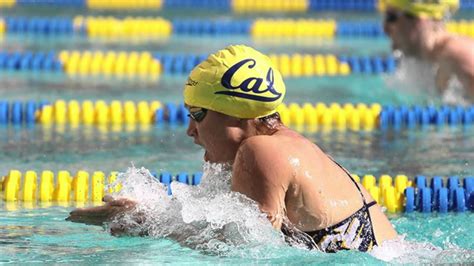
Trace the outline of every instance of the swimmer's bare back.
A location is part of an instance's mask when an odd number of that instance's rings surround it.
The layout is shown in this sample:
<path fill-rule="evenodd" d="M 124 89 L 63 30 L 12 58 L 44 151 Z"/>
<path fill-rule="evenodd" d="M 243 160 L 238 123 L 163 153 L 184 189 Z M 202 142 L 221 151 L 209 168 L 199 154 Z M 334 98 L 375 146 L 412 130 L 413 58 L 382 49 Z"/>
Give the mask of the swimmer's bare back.
<path fill-rule="evenodd" d="M 241 144 L 234 163 L 232 185 L 233 190 L 241 192 L 258 202 L 261 209 L 266 213 L 275 228 L 280 229 L 285 217 L 300 230 L 305 232 L 323 229 L 342 221 L 350 216 L 363 206 L 362 193 L 366 202 L 373 202 L 372 196 L 361 186 L 359 191 L 343 169 L 334 162 L 317 146 L 297 133 L 286 128 L 282 128 L 272 135 L 257 136 L 248 138 Z M 381 244 L 385 240 L 394 238 L 398 235 L 378 205 L 373 205 L 369 210 L 377 243 Z"/>

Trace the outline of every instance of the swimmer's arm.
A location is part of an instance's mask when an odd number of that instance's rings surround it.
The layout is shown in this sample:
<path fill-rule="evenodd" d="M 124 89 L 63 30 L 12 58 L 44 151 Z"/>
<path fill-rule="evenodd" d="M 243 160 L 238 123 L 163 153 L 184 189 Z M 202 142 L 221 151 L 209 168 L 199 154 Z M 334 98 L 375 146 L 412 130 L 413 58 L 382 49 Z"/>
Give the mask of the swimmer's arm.
<path fill-rule="evenodd" d="M 444 71 L 445 72 L 450 73 L 450 71 L 454 73 L 463 86 L 468 95 L 474 100 L 474 41 L 471 40 L 458 43 L 454 41 L 449 43 L 445 53 L 442 60 L 441 67 L 449 68 Z M 449 82 L 449 76 L 448 79 Z"/>
<path fill-rule="evenodd" d="M 466 63 L 460 66 L 463 68 L 459 71 L 460 80 L 467 93 L 467 95 L 469 95 L 471 99 L 474 99 L 474 52 L 472 52 L 470 57 L 463 59 L 466 60 Z M 474 50 L 474 46 L 472 49 Z"/>
<path fill-rule="evenodd" d="M 451 75 L 451 71 L 448 66 L 441 64 L 437 72 L 435 80 L 437 89 L 440 94 L 443 94 L 446 89 L 448 88 L 449 82 Z"/>
<path fill-rule="evenodd" d="M 276 144 L 266 140 L 265 138 L 254 137 L 245 141 L 241 146 L 236 156 L 233 169 L 232 186 L 232 190 L 243 194 L 257 202 L 262 212 L 266 213 L 268 218 L 274 228 L 280 230 L 283 219 L 286 217 L 285 197 L 289 184 L 289 176 L 291 176 L 291 171 L 288 167 L 288 162 L 281 156 L 282 152 Z"/>
<path fill-rule="evenodd" d="M 101 226 L 108 223 L 111 234 L 116 236 L 128 234 L 132 228 L 119 223 L 113 222 L 113 220 L 117 217 L 133 210 L 136 206 L 136 202 L 127 198 L 120 198 L 116 199 L 108 195 L 103 198 L 105 204 L 101 206 L 88 208 L 79 208 L 72 211 L 66 219 L 66 221 L 91 225 Z M 135 213 L 134 220 L 135 223 L 139 224 L 143 222 L 145 218 L 145 216 L 139 213 Z M 139 234 L 142 235 L 146 235 L 146 231 Z"/>
<path fill-rule="evenodd" d="M 109 195 L 108 195 L 103 198 L 105 204 L 101 206 L 88 208 L 79 208 L 72 211 L 66 219 L 68 221 L 79 223 L 82 223 L 90 225 L 102 225 L 106 222 L 110 221 L 116 216 L 132 209 L 136 206 L 136 202 L 130 199 L 122 198 L 116 199 Z"/>
<path fill-rule="evenodd" d="M 453 69 L 454 69 L 459 80 L 463 86 L 467 94 L 468 95 L 469 95 L 471 99 L 474 99 L 474 51 L 472 51 L 469 56 L 467 56 L 460 58 L 459 59 L 457 63 Z M 471 48 L 474 50 L 474 47 Z"/>

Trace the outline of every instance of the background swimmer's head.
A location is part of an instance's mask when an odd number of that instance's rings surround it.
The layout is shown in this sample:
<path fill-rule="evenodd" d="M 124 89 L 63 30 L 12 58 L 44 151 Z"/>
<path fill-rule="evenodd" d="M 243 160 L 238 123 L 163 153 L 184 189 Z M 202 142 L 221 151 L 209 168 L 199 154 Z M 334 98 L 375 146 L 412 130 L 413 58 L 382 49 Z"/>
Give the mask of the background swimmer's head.
<path fill-rule="evenodd" d="M 441 20 L 450 18 L 459 7 L 459 0 L 379 0 L 379 10 L 384 12 L 388 9 L 396 9 L 418 18 L 424 19 Z"/>
<path fill-rule="evenodd" d="M 444 20 L 450 17 L 459 7 L 459 0 L 439 0 L 435 1 L 431 0 L 384 0 L 380 2 L 380 9 L 384 14 L 384 29 L 387 34 L 392 40 L 392 49 L 399 50 L 404 54 L 410 56 L 418 57 L 422 56 L 424 49 L 431 46 L 437 36 L 444 33 Z"/>
<path fill-rule="evenodd" d="M 186 105 L 204 108 L 230 116 L 245 119 L 262 118 L 276 113 L 276 109 L 282 102 L 286 91 L 283 79 L 280 73 L 274 66 L 268 57 L 250 47 L 242 45 L 230 46 L 211 55 L 204 61 L 194 68 L 190 74 L 184 88 L 184 100 Z"/>

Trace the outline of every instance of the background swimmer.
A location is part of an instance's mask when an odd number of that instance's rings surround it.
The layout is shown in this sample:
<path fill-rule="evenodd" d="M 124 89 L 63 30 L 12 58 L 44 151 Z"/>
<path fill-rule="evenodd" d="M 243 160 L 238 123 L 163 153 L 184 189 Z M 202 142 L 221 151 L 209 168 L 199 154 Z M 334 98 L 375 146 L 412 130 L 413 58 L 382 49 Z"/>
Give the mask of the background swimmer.
<path fill-rule="evenodd" d="M 406 0 L 386 0 L 381 2 L 385 17 L 384 20 L 384 30 L 392 41 L 392 49 L 401 51 L 404 56 L 429 63 L 434 69 L 436 86 L 439 92 L 443 94 L 450 85 L 457 82 L 465 90 L 458 92 L 466 101 L 474 102 L 474 40 L 465 37 L 457 36 L 446 31 L 445 22 L 457 9 L 459 5 L 459 0 L 422 1 Z M 418 78 L 425 78 L 418 75 Z"/>
<path fill-rule="evenodd" d="M 276 109 L 282 102 L 286 91 L 284 82 L 279 71 L 275 69 L 268 57 L 247 46 L 230 46 L 211 55 L 191 72 L 184 90 L 184 99 L 189 111 L 190 120 L 187 133 L 196 143 L 205 149 L 204 161 L 216 163 L 231 163 L 232 169 L 231 190 L 242 193 L 257 202 L 261 211 L 265 213 L 275 229 L 280 230 L 286 235 L 290 243 L 303 244 L 309 248 L 330 252 L 346 249 L 356 249 L 362 251 L 367 251 L 389 239 L 393 239 L 398 235 L 380 208 L 365 189 L 354 181 L 347 171 L 329 157 L 315 144 L 282 124 Z M 132 209 L 136 205 L 135 201 L 124 199 L 113 200 L 107 197 L 105 206 L 74 210 L 68 219 L 74 222 L 93 224 L 101 224 L 110 220 L 119 213 Z M 129 228 L 120 228 L 116 233 L 126 232 Z M 334 204 L 334 202 L 347 202 L 347 204 Z M 139 221 L 148 217 L 138 217 Z"/>

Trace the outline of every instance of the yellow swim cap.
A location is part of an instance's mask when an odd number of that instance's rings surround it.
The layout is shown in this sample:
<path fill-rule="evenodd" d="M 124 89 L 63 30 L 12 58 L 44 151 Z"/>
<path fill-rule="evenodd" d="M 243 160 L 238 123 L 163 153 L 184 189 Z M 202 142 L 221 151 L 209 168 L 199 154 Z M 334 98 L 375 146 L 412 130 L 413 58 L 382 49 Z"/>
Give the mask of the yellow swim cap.
<path fill-rule="evenodd" d="M 379 3 L 380 10 L 385 11 L 387 7 L 393 7 L 404 11 L 417 17 L 422 18 L 427 18 L 439 20 L 446 18 L 455 13 L 459 6 L 459 0 L 381 0 Z"/>
<path fill-rule="evenodd" d="M 235 117 L 240 118 L 257 118 L 266 116 L 276 112 L 277 105 L 280 105 L 285 95 L 285 86 L 281 74 L 273 65 L 270 59 L 266 56 L 250 47 L 242 45 L 230 46 L 211 55 L 204 61 L 194 68 L 190 74 L 184 88 L 184 101 L 187 105 L 201 107 Z"/>

